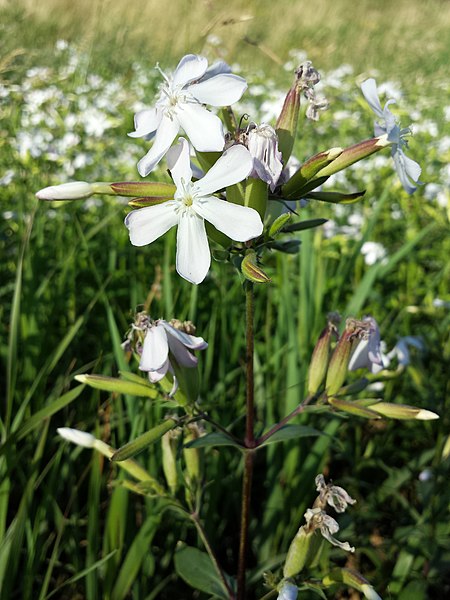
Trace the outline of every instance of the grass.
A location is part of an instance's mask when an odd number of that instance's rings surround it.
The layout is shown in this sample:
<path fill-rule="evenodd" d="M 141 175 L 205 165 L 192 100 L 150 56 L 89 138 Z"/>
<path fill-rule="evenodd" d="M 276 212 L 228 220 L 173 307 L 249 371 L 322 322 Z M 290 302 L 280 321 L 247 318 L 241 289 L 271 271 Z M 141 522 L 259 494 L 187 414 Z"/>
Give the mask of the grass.
<path fill-rule="evenodd" d="M 2 73 L 0 177 L 12 176 L 1 188 L 0 349 L 5 391 L 1 417 L 0 476 L 0 585 L 2 598 L 192 598 L 193 591 L 173 573 L 173 557 L 178 541 L 197 545 L 196 531 L 174 513 L 164 512 L 161 502 L 129 494 L 114 466 L 86 450 L 63 444 L 55 433 L 58 426 L 75 426 L 120 446 L 158 422 L 166 410 L 161 404 L 92 390 L 74 383 L 75 374 L 93 372 L 113 375 L 136 366 L 126 361 L 120 345 L 135 310 L 151 292 L 152 315 L 193 319 L 210 346 L 200 361 L 203 402 L 214 418 L 238 432 L 242 429 L 244 344 L 242 338 L 243 293 L 231 266 L 215 262 L 210 277 L 198 289 L 179 279 L 174 272 L 174 235 L 143 249 L 131 247 L 122 219 L 127 209 L 110 199 L 98 204 L 36 204 L 33 191 L 69 178 L 92 180 L 135 178 L 135 163 L 146 145 L 126 140 L 135 102 L 150 101 L 157 81 L 150 67 L 158 59 L 172 65 L 186 49 L 225 52 L 228 60 L 251 66 L 251 78 L 263 91 L 247 98 L 245 110 L 258 116 L 260 100 L 270 106 L 290 83 L 290 75 L 276 63 L 288 61 L 290 48 L 302 48 L 326 70 L 351 62 L 357 74 L 377 67 L 379 81 L 393 78 L 403 82 L 402 121 L 415 112 L 415 133 L 407 153 L 422 164 L 425 187 L 406 197 L 392 172 L 389 156 L 364 163 L 333 184 L 340 189 L 368 189 L 363 203 L 337 208 L 317 203 L 300 210 L 301 219 L 323 216 L 336 222 L 331 237 L 326 228 L 302 232 L 299 255 L 269 254 L 264 265 L 274 285 L 258 287 L 256 358 L 258 425 L 262 428 L 284 416 L 303 396 L 309 358 L 328 311 L 376 316 L 389 350 L 402 335 L 422 336 L 427 351 L 415 354 L 404 375 L 384 383 L 383 399 L 417 405 L 440 413 L 439 423 L 367 422 L 329 414 L 302 416 L 297 422 L 315 427 L 328 435 L 270 445 L 256 463 L 250 566 L 253 573 L 277 569 L 314 495 L 313 477 L 321 470 L 357 497 L 358 503 L 341 523 L 341 534 L 359 549 L 350 566 L 361 570 L 386 598 L 445 598 L 449 593 L 448 498 L 448 382 L 445 374 L 450 356 L 449 269 L 448 139 L 445 106 L 450 91 L 443 77 L 448 40 L 448 5 L 440 2 L 360 2 L 349 11 L 347 2 L 296 3 L 289 13 L 264 1 L 245 9 L 237 2 L 228 3 L 226 15 L 218 3 L 171 4 L 156 12 L 153 3 L 41 3 L 1 3 L 5 51 Z M 235 573 L 239 500 L 240 457 L 232 448 L 206 451 L 207 480 L 201 517 L 227 571 Z M 302 121 L 295 152 L 301 158 L 338 144 L 349 144 L 370 135 L 373 120 L 361 101 L 353 74 L 340 74 L 339 85 L 324 87 L 333 107 L 315 124 Z M 383 244 L 387 260 L 367 265 L 361 252 L 366 240 Z M 163 482 L 159 447 L 138 459 Z M 223 38 L 220 47 L 205 45 L 205 35 L 211 32 Z M 249 11 L 254 19 L 221 26 L 221 20 L 242 18 Z M 53 44 L 62 37 L 76 43 L 60 51 Z M 333 550 L 330 557 L 342 565 L 343 555 Z M 256 47 L 243 41 L 246 36 L 259 42 Z M 323 72 L 325 84 L 337 74 Z M 333 588 L 328 597 L 344 597 Z M 103 131 L 91 127 L 104 120 Z"/>

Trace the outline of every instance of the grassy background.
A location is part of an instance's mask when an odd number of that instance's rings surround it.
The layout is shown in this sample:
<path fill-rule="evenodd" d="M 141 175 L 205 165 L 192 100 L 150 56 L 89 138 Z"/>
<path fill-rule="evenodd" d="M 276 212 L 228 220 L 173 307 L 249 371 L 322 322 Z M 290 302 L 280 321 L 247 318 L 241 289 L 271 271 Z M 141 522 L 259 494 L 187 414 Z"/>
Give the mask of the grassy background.
<path fill-rule="evenodd" d="M 449 302 L 448 145 L 442 142 L 448 134 L 448 83 L 446 79 L 449 36 L 449 2 L 331 2 L 261 3 L 215 2 L 46 2 L 1 2 L 0 177 L 14 170 L 11 182 L 1 184 L 0 254 L 0 354 L 3 370 L 0 463 L 0 585 L 2 598 L 191 598 L 194 592 L 173 575 L 173 554 L 178 540 L 198 544 L 192 529 L 152 501 L 137 499 L 115 482 L 114 468 L 88 452 L 61 443 L 54 430 L 63 424 L 90 431 L 118 446 L 157 422 L 163 412 L 160 405 L 76 387 L 72 376 L 89 371 L 110 374 L 129 369 L 119 345 L 135 311 L 153 285 L 152 313 L 156 316 L 192 318 L 211 347 L 201 360 L 203 403 L 217 419 L 241 432 L 243 399 L 242 291 L 229 266 L 214 263 L 210 278 L 198 288 L 181 281 L 173 269 L 174 235 L 144 249 L 131 248 L 122 220 L 127 210 L 110 199 L 98 205 L 35 203 L 34 190 L 68 179 L 134 179 L 135 165 L 146 144 L 127 140 L 135 102 L 150 101 L 156 85 L 153 68 L 157 60 L 171 67 L 185 51 L 202 51 L 240 64 L 245 75 L 259 85 L 245 105 L 257 114 L 257 102 L 282 98 L 292 76 L 281 67 L 292 49 L 303 49 L 323 72 L 350 62 L 358 75 L 378 69 L 378 81 L 401 81 L 405 124 L 413 112 L 416 131 L 408 153 L 422 164 L 424 181 L 443 187 L 444 205 L 422 188 L 411 198 L 402 193 L 389 161 L 368 161 L 335 184 L 343 189 L 367 188 L 365 203 L 340 211 L 318 204 L 302 211 L 302 218 L 321 216 L 335 220 L 339 230 L 329 239 L 320 231 L 302 233 L 300 255 L 270 255 L 265 266 L 276 285 L 258 289 L 256 361 L 258 424 L 271 423 L 293 408 L 302 396 L 310 353 L 328 311 L 376 316 L 389 349 L 401 335 L 421 335 L 428 350 L 415 355 L 405 375 L 386 384 L 383 398 L 433 409 L 443 415 L 439 423 L 370 423 L 323 414 L 298 421 L 326 431 L 330 436 L 271 446 L 257 463 L 251 566 L 276 570 L 314 494 L 312 480 L 322 469 L 359 500 L 342 524 L 342 537 L 359 548 L 355 558 L 345 563 L 362 571 L 386 598 L 446 598 L 449 592 L 448 499 L 448 410 L 449 310 L 432 302 L 437 298 Z M 235 573 L 240 466 L 239 455 L 226 450 L 208 452 L 207 487 L 202 517 L 227 571 Z M 371 135 L 372 117 L 362 104 L 353 74 L 326 90 L 333 108 L 316 124 L 302 122 L 296 153 L 302 158 L 327 147 L 350 143 Z M 359 250 L 366 239 L 384 244 L 388 262 L 367 266 Z M 90 133 L 84 125 L 100 106 L 109 121 L 105 131 Z M 62 152 L 58 144 L 70 128 L 65 119 L 73 114 L 79 142 Z M 155 476 L 162 478 L 159 448 L 141 458 Z M 363 217 L 357 234 L 345 232 L 352 214 Z M 62 52 L 54 51 L 57 39 L 68 39 L 74 45 Z M 342 553 L 330 552 L 332 560 L 344 565 Z M 331 590 L 330 597 L 346 597 L 346 591 Z M 30 146 L 24 151 L 23 133 L 29 134 Z"/>

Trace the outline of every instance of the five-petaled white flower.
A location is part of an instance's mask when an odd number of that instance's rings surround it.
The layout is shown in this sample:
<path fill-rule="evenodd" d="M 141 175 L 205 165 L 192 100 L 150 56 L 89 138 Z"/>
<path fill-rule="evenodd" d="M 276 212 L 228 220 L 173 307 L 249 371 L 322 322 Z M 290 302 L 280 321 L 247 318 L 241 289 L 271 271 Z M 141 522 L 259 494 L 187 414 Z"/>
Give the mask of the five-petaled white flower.
<path fill-rule="evenodd" d="M 405 155 L 403 147 L 407 146 L 407 141 L 403 138 L 412 131 L 408 128 L 400 129 L 398 122 L 392 113 L 389 109 L 389 105 L 396 102 L 394 99 L 387 100 L 383 110 L 378 95 L 375 79 L 371 78 L 362 83 L 361 88 L 365 98 L 375 115 L 380 118 L 381 122 L 375 122 L 375 136 L 380 136 L 386 134 L 388 141 L 392 143 L 391 154 L 393 158 L 396 170 L 402 185 L 407 192 L 411 194 L 418 188 L 415 184 L 420 183 L 419 178 L 421 171 L 419 164 Z"/>
<path fill-rule="evenodd" d="M 167 152 L 180 129 L 184 130 L 195 149 L 199 151 L 222 151 L 225 142 L 222 122 L 218 117 L 204 108 L 203 104 L 214 106 L 228 106 L 239 100 L 247 87 L 246 80 L 227 71 L 229 67 L 222 62 L 212 65 L 209 70 L 207 59 L 199 55 L 188 54 L 181 59 L 173 75 L 167 75 L 161 72 L 165 81 L 162 86 L 159 96 L 154 107 L 136 113 L 134 119 L 135 131 L 129 134 L 132 137 L 142 137 L 156 132 L 151 150 L 138 162 L 138 170 L 141 176 L 146 176 L 152 171 Z"/>
<path fill-rule="evenodd" d="M 198 360 L 189 350 L 201 350 L 206 349 L 208 345 L 203 338 L 191 335 L 174 327 L 164 320 L 161 319 L 154 322 L 150 322 L 145 335 L 139 367 L 143 371 L 148 372 L 149 380 L 153 383 L 160 381 L 168 371 L 174 373 L 170 360 L 170 354 L 180 367 L 195 368 L 197 365 Z M 173 394 L 176 390 L 176 381 L 175 386 L 171 393 Z"/>
<path fill-rule="evenodd" d="M 364 317 L 362 320 L 368 324 L 367 330 L 362 337 L 358 344 L 355 348 L 351 357 L 348 367 L 350 371 L 356 370 L 362 368 L 368 368 L 371 372 L 375 374 L 382 370 L 384 367 L 380 344 L 380 334 L 377 322 L 373 317 Z"/>
<path fill-rule="evenodd" d="M 234 204 L 210 195 L 219 190 L 237 183 L 246 178 L 253 168 L 253 160 L 247 149 L 241 145 L 232 146 L 219 159 L 202 179 L 191 183 L 192 173 L 190 163 L 188 142 L 184 138 L 180 138 L 180 143 L 169 150 L 167 158 L 172 177 L 177 188 L 173 199 L 159 205 L 147 207 L 130 212 L 124 221 L 129 230 L 131 243 L 137 246 L 149 244 L 158 238 L 174 226 L 178 224 L 177 239 L 176 268 L 181 276 L 192 283 L 197 284 L 204 280 L 210 266 L 211 258 L 204 221 L 206 219 L 217 229 L 235 241 L 245 242 L 262 234 L 263 226 L 260 216 L 254 209 Z"/>

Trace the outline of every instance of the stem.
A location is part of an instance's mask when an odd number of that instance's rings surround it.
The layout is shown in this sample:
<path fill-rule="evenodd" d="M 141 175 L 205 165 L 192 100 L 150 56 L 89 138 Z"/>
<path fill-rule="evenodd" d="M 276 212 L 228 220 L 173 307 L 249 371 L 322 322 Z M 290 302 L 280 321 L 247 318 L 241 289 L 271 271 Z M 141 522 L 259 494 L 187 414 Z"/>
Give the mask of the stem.
<path fill-rule="evenodd" d="M 263 435 L 256 440 L 255 445 L 257 447 L 264 443 L 268 439 L 279 430 L 286 424 L 296 416 L 302 412 L 310 402 L 318 397 L 317 393 L 316 395 L 309 396 L 302 401 L 293 411 L 276 424 Z"/>
<path fill-rule="evenodd" d="M 198 533 L 216 570 L 220 577 L 229 595 L 230 600 L 235 600 L 236 597 L 226 577 L 210 544 L 205 531 L 200 521 L 197 513 L 191 513 L 190 516 L 191 519 L 195 525 Z"/>
<path fill-rule="evenodd" d="M 238 600 L 245 600 L 246 594 L 246 562 L 248 547 L 248 530 L 250 515 L 250 504 L 254 457 L 253 448 L 255 447 L 254 424 L 254 301 L 253 284 L 250 282 L 246 282 L 246 424 L 245 445 L 247 449 L 245 454 L 242 495 L 240 540 L 239 547 L 238 582 L 238 591 L 237 596 Z"/>

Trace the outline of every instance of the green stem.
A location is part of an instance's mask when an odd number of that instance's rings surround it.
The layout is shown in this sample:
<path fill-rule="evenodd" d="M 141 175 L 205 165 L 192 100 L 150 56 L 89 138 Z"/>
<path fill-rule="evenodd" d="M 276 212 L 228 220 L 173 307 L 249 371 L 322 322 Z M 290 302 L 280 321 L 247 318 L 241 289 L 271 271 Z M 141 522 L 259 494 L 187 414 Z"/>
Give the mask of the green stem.
<path fill-rule="evenodd" d="M 217 572 L 223 584 L 229 595 L 230 600 L 235 600 L 236 597 L 224 573 L 212 548 L 208 539 L 205 531 L 200 521 L 197 513 L 191 513 L 190 516 L 191 519 L 195 525 L 198 533 Z"/>
<path fill-rule="evenodd" d="M 238 591 L 237 596 L 238 600 L 245 600 L 246 594 L 246 561 L 248 549 L 248 531 L 250 515 L 250 508 L 251 492 L 254 458 L 253 448 L 255 447 L 254 424 L 254 297 L 253 284 L 250 282 L 246 282 L 246 422 L 245 445 L 247 449 L 245 454 L 242 495 L 241 522 L 239 550 L 238 577 Z"/>

